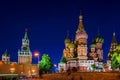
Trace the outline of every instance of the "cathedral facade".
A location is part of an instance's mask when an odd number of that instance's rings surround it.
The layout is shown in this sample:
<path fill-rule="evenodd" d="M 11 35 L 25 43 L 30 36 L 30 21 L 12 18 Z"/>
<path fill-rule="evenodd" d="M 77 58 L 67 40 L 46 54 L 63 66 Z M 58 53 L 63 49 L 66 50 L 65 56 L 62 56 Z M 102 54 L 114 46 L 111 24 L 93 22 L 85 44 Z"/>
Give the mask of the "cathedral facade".
<path fill-rule="evenodd" d="M 88 52 L 88 48 L 87 43 L 88 35 L 84 27 L 83 21 L 83 17 L 81 14 L 79 17 L 79 21 L 78 28 L 76 32 L 75 39 L 74 41 L 71 41 L 68 35 L 67 36 L 64 42 L 65 44 L 65 48 L 63 50 L 63 55 L 59 64 L 58 63 L 58 68 L 60 72 L 63 71 L 71 70 L 84 71 L 84 72 L 86 71 L 90 71 L 92 70 L 92 66 L 97 66 L 99 70 L 102 70 L 103 68 L 103 51 L 102 46 L 104 42 L 104 40 L 102 36 L 101 36 L 99 32 L 98 34 L 92 42 L 90 46 L 90 52 Z"/>

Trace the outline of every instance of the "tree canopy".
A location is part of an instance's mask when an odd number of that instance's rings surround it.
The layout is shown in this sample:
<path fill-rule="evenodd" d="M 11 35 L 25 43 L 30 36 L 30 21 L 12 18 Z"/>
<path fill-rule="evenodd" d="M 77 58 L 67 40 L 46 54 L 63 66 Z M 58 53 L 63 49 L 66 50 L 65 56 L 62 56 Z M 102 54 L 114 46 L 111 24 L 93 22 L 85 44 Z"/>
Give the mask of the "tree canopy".
<path fill-rule="evenodd" d="M 120 68 L 120 45 L 117 45 L 114 51 L 113 52 L 112 54 L 111 52 L 111 66 L 113 70 L 118 68 L 119 66 Z"/>
<path fill-rule="evenodd" d="M 46 72 L 49 71 L 52 67 L 52 63 L 50 58 L 48 54 L 43 54 L 42 59 L 40 62 L 39 67 L 40 67 L 40 71 L 44 72 L 42 71 Z"/>

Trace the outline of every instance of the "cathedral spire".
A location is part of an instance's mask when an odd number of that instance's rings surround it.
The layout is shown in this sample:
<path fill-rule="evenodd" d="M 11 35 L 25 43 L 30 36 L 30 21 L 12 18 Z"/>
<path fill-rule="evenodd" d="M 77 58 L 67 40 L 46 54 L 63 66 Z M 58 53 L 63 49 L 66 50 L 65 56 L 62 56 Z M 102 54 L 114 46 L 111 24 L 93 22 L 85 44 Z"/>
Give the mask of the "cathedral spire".
<path fill-rule="evenodd" d="M 80 12 L 79 21 L 78 29 L 80 30 L 84 30 L 84 26 L 82 20 L 83 22 L 83 17 L 81 13 Z"/>
<path fill-rule="evenodd" d="M 117 43 L 115 31 L 113 34 L 112 43 Z"/>
<path fill-rule="evenodd" d="M 67 31 L 67 35 L 64 42 L 66 43 L 70 43 L 71 41 L 69 35 L 69 31 Z"/>

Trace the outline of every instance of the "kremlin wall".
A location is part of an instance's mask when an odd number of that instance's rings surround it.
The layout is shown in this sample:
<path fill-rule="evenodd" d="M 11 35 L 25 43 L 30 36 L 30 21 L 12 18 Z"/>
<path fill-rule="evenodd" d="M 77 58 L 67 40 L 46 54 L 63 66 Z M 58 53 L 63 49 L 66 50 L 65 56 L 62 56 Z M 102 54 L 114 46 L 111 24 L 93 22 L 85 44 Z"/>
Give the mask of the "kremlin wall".
<path fill-rule="evenodd" d="M 18 50 L 18 62 L 11 62 L 10 59 L 10 54 L 9 56 L 7 49 L 5 52 L 2 56 L 2 61 L 0 61 L 0 74 L 11 74 L 24 75 L 29 76 L 33 75 L 37 75 L 38 77 L 38 71 L 39 67 L 38 69 L 38 64 L 32 64 L 32 54 L 30 50 L 29 43 L 29 39 L 27 33 L 27 31 L 26 31 L 23 39 L 22 40 L 22 45 L 20 50 Z"/>

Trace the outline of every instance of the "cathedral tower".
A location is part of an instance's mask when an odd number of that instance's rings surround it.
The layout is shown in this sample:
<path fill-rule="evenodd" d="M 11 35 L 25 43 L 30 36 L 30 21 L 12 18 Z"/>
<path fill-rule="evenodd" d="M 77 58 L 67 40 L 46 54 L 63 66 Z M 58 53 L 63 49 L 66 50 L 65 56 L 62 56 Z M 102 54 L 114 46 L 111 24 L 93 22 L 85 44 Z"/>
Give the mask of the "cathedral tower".
<path fill-rule="evenodd" d="M 110 53 L 112 53 L 116 47 L 117 45 L 116 35 L 114 31 L 112 41 L 111 43 L 110 50 L 108 54 L 108 60 L 112 60 L 111 59 Z"/>
<path fill-rule="evenodd" d="M 32 54 L 30 50 L 29 43 L 28 34 L 27 36 L 27 31 L 25 31 L 25 34 L 23 40 L 22 38 L 22 43 L 21 50 L 18 50 L 18 62 L 19 64 L 23 64 L 30 63 L 31 65 L 32 61 Z"/>
<path fill-rule="evenodd" d="M 77 47 L 77 58 L 80 60 L 87 60 L 87 42 L 88 36 L 84 28 L 84 26 L 82 20 L 83 22 L 83 17 L 81 14 L 79 17 L 79 23 L 78 28 L 76 32 L 75 42 Z"/>
<path fill-rule="evenodd" d="M 103 51 L 102 46 L 104 42 L 104 39 L 103 38 L 100 34 L 99 32 L 95 39 L 96 47 L 96 52 L 98 56 L 98 60 L 99 62 L 103 62 Z"/>
<path fill-rule="evenodd" d="M 71 58 L 69 51 L 70 53 L 69 48 L 69 46 L 71 42 L 71 41 L 68 34 L 67 35 L 67 36 L 64 41 L 65 47 L 63 51 L 63 55 L 67 61 L 68 60 Z"/>
<path fill-rule="evenodd" d="M 93 41 L 91 45 L 90 46 L 90 58 L 88 58 L 95 61 L 99 60 L 98 59 L 96 51 L 96 45 L 94 41 Z"/>

